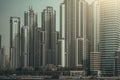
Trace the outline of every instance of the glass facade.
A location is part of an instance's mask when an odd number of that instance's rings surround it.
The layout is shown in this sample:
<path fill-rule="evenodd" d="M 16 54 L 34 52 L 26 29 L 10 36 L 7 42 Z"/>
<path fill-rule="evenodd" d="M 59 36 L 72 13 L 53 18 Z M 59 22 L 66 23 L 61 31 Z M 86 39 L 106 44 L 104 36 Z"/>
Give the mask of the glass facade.
<path fill-rule="evenodd" d="M 20 63 L 20 18 L 18 17 L 10 17 L 10 67 L 13 69 L 19 68 L 21 66 Z"/>
<path fill-rule="evenodd" d="M 120 40 L 119 42 L 120 38 L 120 14 L 119 16 L 120 10 L 119 11 L 120 5 L 120 1 L 118 0 L 107 0 L 109 1 L 104 0 L 100 0 L 100 44 L 101 60 L 101 66 L 102 74 L 105 75 L 110 75 L 108 76 L 114 75 L 115 71 L 115 56 L 116 52 L 118 49 L 120 45 Z"/>

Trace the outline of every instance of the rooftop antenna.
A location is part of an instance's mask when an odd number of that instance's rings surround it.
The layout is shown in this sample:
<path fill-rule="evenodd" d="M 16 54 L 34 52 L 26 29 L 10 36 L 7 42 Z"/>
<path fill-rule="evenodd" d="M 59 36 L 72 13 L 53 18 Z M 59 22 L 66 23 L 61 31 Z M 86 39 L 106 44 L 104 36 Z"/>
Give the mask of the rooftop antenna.
<path fill-rule="evenodd" d="M 30 9 L 30 4 L 29 6 L 29 11 Z"/>
<path fill-rule="evenodd" d="M 32 10 L 32 6 L 29 6 L 29 10 Z"/>
<path fill-rule="evenodd" d="M 32 7 L 31 5 L 31 9 L 32 11 Z"/>

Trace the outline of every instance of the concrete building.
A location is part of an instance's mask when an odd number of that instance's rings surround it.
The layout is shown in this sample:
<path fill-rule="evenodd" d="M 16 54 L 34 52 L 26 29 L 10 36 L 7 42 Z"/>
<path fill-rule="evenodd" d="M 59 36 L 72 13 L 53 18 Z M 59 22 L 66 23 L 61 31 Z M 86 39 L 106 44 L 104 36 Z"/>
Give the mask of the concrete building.
<path fill-rule="evenodd" d="M 101 56 L 99 52 L 98 53 L 96 52 L 91 52 L 90 55 L 90 74 L 93 75 L 98 75 L 99 72 L 101 72 Z"/>
<path fill-rule="evenodd" d="M 9 56 L 7 55 L 5 55 L 5 70 L 9 69 Z"/>
<path fill-rule="evenodd" d="M 0 34 L 0 50 L 2 45 L 2 43 L 1 45 L 2 41 L 2 36 Z"/>
<path fill-rule="evenodd" d="M 102 74 L 105 76 L 113 76 L 115 72 L 115 59 L 116 61 L 115 55 L 120 45 L 120 13 L 119 15 L 120 11 L 120 0 L 99 0 L 100 2 L 100 45 L 101 61 L 101 66 Z"/>
<path fill-rule="evenodd" d="M 20 18 L 18 17 L 10 17 L 10 68 L 13 69 L 19 68 L 21 66 L 20 61 L 20 55 L 21 57 L 20 52 Z"/>
<path fill-rule="evenodd" d="M 41 36 L 41 40 L 38 42 L 42 42 L 40 44 L 40 50 L 41 48 L 40 54 L 42 58 L 41 59 L 40 65 L 41 64 L 43 66 L 47 65 L 46 64 L 46 56 L 45 51 L 46 53 L 45 49 L 46 51 L 45 44 L 46 46 L 45 41 L 45 31 L 41 29 L 41 30 L 42 31 L 38 32 L 38 36 Z M 39 40 L 39 39 L 38 38 L 38 40 Z"/>
<path fill-rule="evenodd" d="M 1 57 L 2 52 L 1 45 L 2 36 L 0 34 L 0 57 Z M 2 59 L 0 58 L 0 67 L 1 70 L 2 62 L 1 63 Z"/>
<path fill-rule="evenodd" d="M 61 39 L 58 40 L 58 46 L 59 44 L 58 49 L 58 59 L 57 57 L 58 61 L 58 65 L 62 67 L 63 67 L 67 66 L 65 64 L 66 60 L 65 62 L 66 58 L 65 60 L 66 56 L 65 51 L 65 41 Z"/>
<path fill-rule="evenodd" d="M 25 68 L 29 67 L 29 27 L 27 26 L 23 26 L 21 29 L 21 62 L 22 60 L 21 64 L 23 68 Z"/>
<path fill-rule="evenodd" d="M 0 34 L 0 70 L 4 70 L 5 68 L 5 47 L 2 47 L 2 36 Z"/>
<path fill-rule="evenodd" d="M 42 36 L 44 36 L 44 40 L 45 40 L 43 44 L 43 48 L 44 52 L 43 54 L 45 55 L 44 60 L 44 65 L 42 66 L 45 66 L 47 64 L 52 64 L 56 65 L 56 11 L 52 9 L 54 8 L 50 7 L 47 7 L 47 8 L 43 10 L 42 15 L 42 21 L 41 19 L 42 23 L 42 30 L 44 31 L 44 35 Z"/>
<path fill-rule="evenodd" d="M 115 57 L 115 61 L 114 66 L 115 64 L 115 70 L 114 75 L 119 76 L 120 76 L 120 47 L 116 53 Z"/>
<path fill-rule="evenodd" d="M 101 60 L 100 57 L 101 59 L 101 55 L 99 51 L 100 38 L 99 40 L 100 36 L 100 28 L 99 30 L 100 26 L 100 9 L 99 0 L 96 0 L 90 5 L 89 10 L 89 20 L 90 34 L 89 32 L 90 36 L 90 69 L 91 75 L 97 75 L 98 73 L 99 71 L 100 73 L 101 67 Z"/>
<path fill-rule="evenodd" d="M 1 70 L 5 70 L 5 47 L 4 47 L 2 48 L 1 49 L 0 59 L 2 60 L 0 60 L 1 64 L 0 67 L 1 65 Z"/>
<path fill-rule="evenodd" d="M 43 52 L 44 54 L 44 47 L 43 49 L 44 43 L 44 36 L 43 32 L 41 28 L 37 28 L 37 34 L 36 38 L 37 42 L 36 40 L 37 44 L 36 52 L 37 51 L 35 54 L 35 67 L 37 68 L 43 66 L 44 60 L 43 62 L 44 56 Z"/>
<path fill-rule="evenodd" d="M 58 59 L 57 57 L 58 61 L 58 65 L 62 67 L 68 66 L 65 64 L 69 64 L 65 62 L 69 62 L 64 60 L 68 57 L 65 57 L 65 5 L 63 2 L 60 6 L 60 30 L 58 42 Z"/>
<path fill-rule="evenodd" d="M 35 57 L 34 56 L 36 52 L 35 48 L 36 49 L 37 42 L 36 44 L 36 30 L 38 26 L 37 22 L 38 24 L 37 15 L 32 8 L 31 6 L 29 9 L 29 10 L 24 12 L 24 26 L 28 26 L 29 28 L 29 67 L 34 68 L 35 66 Z"/>
<path fill-rule="evenodd" d="M 87 35 L 88 29 L 88 3 L 84 0 L 64 0 L 65 8 L 65 50 L 66 54 L 68 57 L 68 63 L 67 65 L 71 67 L 78 66 L 82 66 L 87 72 L 89 68 L 88 64 L 89 66 L 89 46 L 88 33 Z"/>

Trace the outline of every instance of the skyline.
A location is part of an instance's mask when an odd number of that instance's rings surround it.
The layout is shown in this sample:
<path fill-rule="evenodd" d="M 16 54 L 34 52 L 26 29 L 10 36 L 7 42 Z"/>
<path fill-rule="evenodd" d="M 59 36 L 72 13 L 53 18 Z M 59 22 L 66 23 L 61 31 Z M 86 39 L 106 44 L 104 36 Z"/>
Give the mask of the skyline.
<path fill-rule="evenodd" d="M 20 26 L 21 20 L 20 22 L 20 17 L 10 17 L 10 52 L 9 50 L 10 55 L 9 64 L 10 62 L 9 68 L 11 69 L 24 68 L 38 68 L 41 66 L 45 66 L 51 64 L 57 66 L 57 65 L 65 67 L 76 67 L 74 66 L 84 67 L 85 70 L 89 70 L 89 52 L 90 36 L 88 35 L 90 30 L 89 27 L 89 18 L 88 14 L 89 8 L 89 4 L 84 0 L 64 0 L 64 3 L 61 3 L 62 7 L 60 5 L 60 31 L 56 31 L 56 11 L 51 6 L 47 6 L 47 8 L 43 10 L 43 11 L 41 14 L 41 22 L 42 24 L 40 29 L 38 26 L 38 17 L 36 13 L 34 11 L 30 5 L 29 10 L 24 12 L 24 25 L 22 28 L 22 32 L 19 31 L 21 30 Z M 61 31 L 62 36 L 66 36 L 64 38 L 59 36 Z M 65 49 L 61 51 L 62 48 L 64 48 L 60 45 L 64 45 L 65 47 Z M 64 58 L 67 60 L 64 60 L 65 64 L 63 64 L 62 58 Z M 86 71 L 86 74 L 89 74 L 89 71 Z M 41 63 L 40 65 L 38 64 Z M 62 30 L 61 28 L 62 26 Z M 62 38 L 62 42 L 61 40 Z M 42 55 L 42 59 L 41 57 Z"/>
<path fill-rule="evenodd" d="M 6 50 L 6 53 L 9 54 L 9 37 L 10 25 L 9 20 L 11 16 L 15 16 L 20 17 L 21 21 L 21 26 L 19 27 L 22 27 L 24 23 L 23 24 L 24 11 L 28 10 L 30 5 L 31 6 L 32 6 L 34 11 L 37 12 L 38 16 L 38 26 L 41 27 L 41 13 L 43 10 L 44 9 L 48 6 L 52 6 L 55 11 L 56 9 L 56 29 L 58 32 L 60 25 L 59 26 L 60 19 L 59 21 L 60 17 L 59 19 L 60 11 L 60 3 L 63 3 L 64 0 L 46 0 L 48 1 L 42 0 L 35 0 L 37 1 L 29 0 L 18 0 L 20 1 L 13 0 L 7 1 L 9 0 L 1 0 L 0 3 L 0 11 L 1 9 L 0 14 L 0 18 L 1 16 L 0 21 L 0 33 L 2 36 L 2 46 L 5 46 Z M 89 3 L 93 0 L 85 0 L 88 1 Z M 21 5 L 22 3 L 22 7 Z M 13 5 L 14 4 L 16 5 Z"/>
<path fill-rule="evenodd" d="M 53 0 L 44 1 L 40 0 L 41 1 L 35 0 L 33 3 L 33 0 L 18 1 L 12 0 L 15 2 L 11 2 L 3 8 L 1 8 L 1 18 L 2 16 L 0 23 L 0 36 L 2 39 L 2 47 L 0 48 L 1 62 L 0 61 L 1 66 L 0 71 L 3 68 L 7 70 L 7 64 L 5 56 L 9 55 L 8 58 L 9 63 L 8 64 L 8 69 L 13 70 L 21 69 L 20 71 L 25 70 L 23 69 L 31 70 L 35 70 L 41 68 L 45 68 L 53 66 L 56 66 L 56 68 L 71 68 L 70 71 L 73 68 L 78 69 L 76 68 L 81 68 L 82 71 L 84 71 L 84 75 L 113 76 L 119 76 L 120 74 L 119 68 L 120 66 L 118 62 L 120 58 L 120 54 L 119 56 L 120 50 L 120 30 L 119 23 L 120 25 L 119 15 L 120 1 L 118 0 L 113 0 L 109 1 L 103 0 L 96 0 L 92 2 L 94 3 L 89 3 L 85 0 L 61 0 L 57 1 Z M 9 9 L 9 11 L 7 7 L 11 8 Z M 42 3 L 41 5 L 38 3 Z M 5 64 L 5 66 L 1 65 Z M 114 65 L 112 66 L 109 65 Z"/>

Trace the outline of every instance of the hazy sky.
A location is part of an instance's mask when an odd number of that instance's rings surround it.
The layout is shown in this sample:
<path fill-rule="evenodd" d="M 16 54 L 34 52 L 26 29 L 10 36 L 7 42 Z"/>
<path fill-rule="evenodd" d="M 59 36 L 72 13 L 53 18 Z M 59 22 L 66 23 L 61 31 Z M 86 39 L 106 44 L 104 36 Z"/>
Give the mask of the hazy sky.
<path fill-rule="evenodd" d="M 51 6 L 55 9 L 53 10 L 56 10 L 56 26 L 58 31 L 59 29 L 59 11 L 60 3 L 61 3 L 65 0 L 0 0 L 0 35 L 2 35 L 2 46 L 5 46 L 6 48 L 6 52 L 8 55 L 9 47 L 9 41 L 10 37 L 9 39 L 10 33 L 9 35 L 10 31 L 9 33 L 10 29 L 10 25 L 9 22 L 10 16 L 17 16 L 21 18 L 21 26 L 23 26 L 23 21 L 24 11 L 28 10 L 29 6 L 33 6 L 33 10 L 38 13 L 38 17 L 39 23 L 38 21 L 39 28 L 41 25 L 41 20 L 40 22 L 41 16 L 41 12 L 44 11 L 42 10 L 46 8 L 46 6 Z M 85 1 L 91 2 L 91 0 L 87 0 Z"/>

